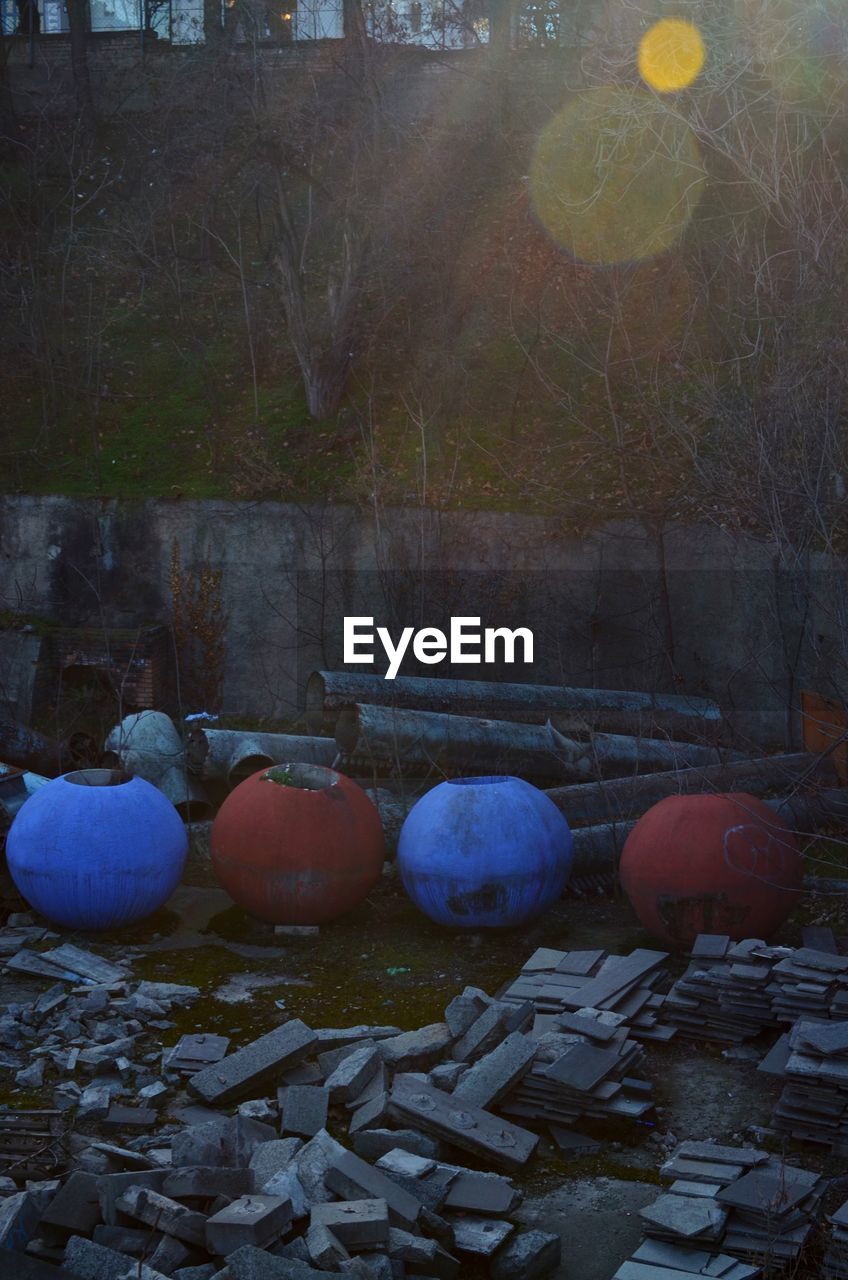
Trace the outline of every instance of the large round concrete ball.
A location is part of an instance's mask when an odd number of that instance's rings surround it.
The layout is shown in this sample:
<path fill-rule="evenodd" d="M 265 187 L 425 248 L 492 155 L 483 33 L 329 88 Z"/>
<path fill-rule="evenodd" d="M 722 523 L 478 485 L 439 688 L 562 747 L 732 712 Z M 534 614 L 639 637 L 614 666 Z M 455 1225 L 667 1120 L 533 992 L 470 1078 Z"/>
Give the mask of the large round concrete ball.
<path fill-rule="evenodd" d="M 72 929 L 105 930 L 127 925 L 147 917 L 164 904 L 180 881 L 188 849 L 185 828 L 171 802 L 149 782 L 119 770 L 89 769 L 70 772 L 39 788 L 20 809 L 7 836 L 6 854 L 9 870 L 15 885 L 27 902 L 50 921 Z"/>
<path fill-rule="evenodd" d="M 296 763 L 289 763 L 258 771 L 236 787 L 225 800 L 213 824 L 210 845 L 212 865 L 219 882 L 239 905 L 256 917 L 277 924 L 318 925 L 337 918 L 360 903 L 377 882 L 384 862 L 384 839 L 378 810 L 358 784 L 326 767 Z"/>
<path fill-rule="evenodd" d="M 540 914 L 562 895 L 572 864 L 572 837 L 566 820 L 547 795 L 525 781 L 508 775 L 447 780 L 423 796 L 410 812 L 402 828 L 398 846 L 398 866 L 405 889 L 418 908 L 437 923 L 474 929 L 522 925 Z"/>
<path fill-rule="evenodd" d="M 688 949 L 699 933 L 727 934 L 736 941 L 748 937 L 768 938 L 797 904 L 803 877 L 802 858 L 791 830 L 763 801 L 744 793 L 666 797 L 643 815 L 628 836 L 620 861 L 620 881 L 643 926 L 673 948 Z"/>

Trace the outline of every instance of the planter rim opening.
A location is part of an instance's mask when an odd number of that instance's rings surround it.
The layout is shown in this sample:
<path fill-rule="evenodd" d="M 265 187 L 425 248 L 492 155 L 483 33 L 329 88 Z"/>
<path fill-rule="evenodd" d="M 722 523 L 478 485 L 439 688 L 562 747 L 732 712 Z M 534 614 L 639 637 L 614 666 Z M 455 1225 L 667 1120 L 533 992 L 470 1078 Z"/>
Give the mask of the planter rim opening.
<path fill-rule="evenodd" d="M 332 770 L 324 766 L 299 762 L 287 762 L 274 765 L 262 774 L 262 779 L 303 791 L 322 792 L 338 785 L 338 775 Z"/>
<path fill-rule="evenodd" d="M 73 771 L 63 776 L 63 780 L 74 785 L 94 787 L 117 786 L 126 784 L 133 780 L 133 775 L 126 770 L 119 768 L 91 768 Z"/>
<path fill-rule="evenodd" d="M 465 778 L 447 779 L 450 786 L 482 786 L 500 784 L 510 781 L 511 779 L 510 775 L 487 775 Z"/>

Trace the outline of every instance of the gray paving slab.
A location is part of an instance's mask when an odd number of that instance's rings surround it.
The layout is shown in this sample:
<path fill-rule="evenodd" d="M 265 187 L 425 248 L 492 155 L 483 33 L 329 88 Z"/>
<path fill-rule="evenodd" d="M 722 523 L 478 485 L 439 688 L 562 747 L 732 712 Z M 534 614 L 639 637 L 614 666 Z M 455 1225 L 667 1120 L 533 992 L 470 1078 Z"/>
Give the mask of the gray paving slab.
<path fill-rule="evenodd" d="M 326 1186 L 340 1197 L 346 1199 L 385 1199 L 392 1223 L 406 1229 L 414 1227 L 420 1213 L 421 1201 L 401 1188 L 384 1172 L 370 1165 L 352 1152 L 344 1151 L 328 1168 L 324 1179 Z"/>
<path fill-rule="evenodd" d="M 316 1034 L 300 1020 L 293 1019 L 191 1077 L 188 1082 L 189 1089 L 206 1102 L 218 1105 L 243 1097 L 267 1083 L 274 1083 L 284 1070 L 295 1065 L 310 1054 L 317 1042 Z"/>
<path fill-rule="evenodd" d="M 388 1206 L 384 1198 L 339 1201 L 313 1206 L 310 1225 L 324 1225 L 348 1250 L 371 1247 L 388 1242 L 389 1224 Z"/>
<path fill-rule="evenodd" d="M 464 1149 L 511 1169 L 521 1168 L 526 1164 L 538 1144 L 538 1136 L 484 1110 L 466 1106 L 458 1107 L 452 1096 L 413 1080 L 407 1080 L 402 1075 L 396 1077 L 390 1099 L 390 1108 L 402 1121 L 409 1122 Z"/>
<path fill-rule="evenodd" d="M 508 1238 L 515 1230 L 514 1224 L 506 1220 L 475 1216 L 468 1214 L 453 1220 L 455 1248 L 457 1251 L 489 1258 Z"/>
<path fill-rule="evenodd" d="M 291 1225 L 291 1203 L 286 1198 L 259 1193 L 238 1198 L 205 1221 L 205 1244 L 209 1251 L 225 1257 L 245 1245 L 250 1245 L 262 1249 L 280 1237 Z"/>
<path fill-rule="evenodd" d="M 498 1046 L 472 1065 L 453 1089 L 452 1097 L 459 1102 L 486 1109 L 494 1105 L 520 1080 L 532 1064 L 536 1054 L 536 1042 L 522 1032 L 514 1032 L 506 1037 Z"/>

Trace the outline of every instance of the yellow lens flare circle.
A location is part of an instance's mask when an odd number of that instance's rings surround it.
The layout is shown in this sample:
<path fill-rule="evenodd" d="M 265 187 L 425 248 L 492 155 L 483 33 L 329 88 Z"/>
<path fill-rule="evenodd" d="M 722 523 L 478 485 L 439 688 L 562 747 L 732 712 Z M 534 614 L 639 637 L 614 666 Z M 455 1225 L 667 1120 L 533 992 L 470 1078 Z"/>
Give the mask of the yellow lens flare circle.
<path fill-rule="evenodd" d="M 610 265 L 649 258 L 670 248 L 680 237 L 701 198 L 706 180 L 697 142 L 686 122 L 652 95 L 637 89 L 606 86 L 581 94 L 550 120 L 538 138 L 530 168 L 530 195 L 535 213 L 550 236 L 577 258 L 591 265 Z"/>
<path fill-rule="evenodd" d="M 692 23 L 681 19 L 668 18 L 657 21 L 641 38 L 638 53 L 638 69 L 643 80 L 652 88 L 661 93 L 673 92 L 690 86 L 701 72 L 705 59 L 705 47 L 699 31 Z"/>

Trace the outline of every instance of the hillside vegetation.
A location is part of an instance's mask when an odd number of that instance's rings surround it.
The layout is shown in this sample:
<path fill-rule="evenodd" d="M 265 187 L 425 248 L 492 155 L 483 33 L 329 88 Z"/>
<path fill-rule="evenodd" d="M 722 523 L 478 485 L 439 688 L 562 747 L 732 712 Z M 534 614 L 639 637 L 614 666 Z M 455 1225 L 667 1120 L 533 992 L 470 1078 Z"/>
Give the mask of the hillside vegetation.
<path fill-rule="evenodd" d="M 704 5 L 701 26 L 708 57 L 695 82 L 675 92 L 657 92 L 640 81 L 636 59 L 645 11 L 619 13 L 615 30 L 596 29 L 589 50 L 485 51 L 438 58 L 408 50 L 339 47 L 334 61 L 272 71 L 225 46 L 177 57 L 150 88 L 151 111 L 102 117 L 94 127 L 46 117 L 18 119 L 6 138 L 0 174 L 0 333 L 3 353 L 2 484 L 7 491 L 141 497 L 215 496 L 522 509 L 554 514 L 577 530 L 621 512 L 655 522 L 704 516 L 814 546 L 839 546 L 848 465 L 843 425 L 848 375 L 842 292 L 848 249 L 845 172 L 848 89 L 802 16 L 776 56 L 769 34 L 774 5 L 739 26 Z"/>

